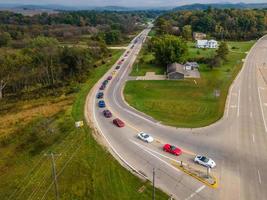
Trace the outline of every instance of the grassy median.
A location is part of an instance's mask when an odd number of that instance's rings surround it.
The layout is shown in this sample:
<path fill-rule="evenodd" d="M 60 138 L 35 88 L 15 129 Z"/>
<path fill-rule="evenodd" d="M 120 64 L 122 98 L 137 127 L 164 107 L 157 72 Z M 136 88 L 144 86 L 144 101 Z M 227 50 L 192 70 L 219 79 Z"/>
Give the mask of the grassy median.
<path fill-rule="evenodd" d="M 243 63 L 241 60 L 245 58 L 246 54 L 254 43 L 254 41 L 248 42 L 227 42 L 230 48 L 230 52 L 228 56 L 228 61 L 218 68 L 210 69 L 204 65 L 200 66 L 201 79 L 195 79 L 195 81 L 191 79 L 175 81 L 131 81 L 127 82 L 124 92 L 125 98 L 130 105 L 160 121 L 165 124 L 178 127 L 190 127 L 190 128 L 206 126 L 220 119 L 223 115 L 225 103 L 229 87 L 241 68 Z M 215 50 L 194 49 L 191 43 L 189 51 L 189 57 L 204 56 L 210 56 L 215 53 Z M 215 97 L 215 91 L 219 91 L 220 95 L 219 97 Z"/>
<path fill-rule="evenodd" d="M 0 140 L 0 199 L 55 199 L 54 187 L 52 183 L 51 174 L 51 160 L 49 156 L 50 151 L 56 153 L 55 160 L 58 177 L 58 183 L 60 199 L 73 200 L 91 199 L 95 200 L 140 199 L 147 199 L 151 198 L 152 188 L 149 182 L 143 182 L 121 166 L 113 157 L 112 155 L 96 142 L 92 135 L 92 131 L 88 126 L 78 129 L 74 127 L 74 122 L 78 120 L 84 120 L 84 107 L 86 96 L 92 87 L 97 81 L 111 66 L 119 57 L 123 51 L 114 51 L 115 53 L 108 63 L 97 68 L 89 75 L 88 81 L 81 86 L 79 92 L 72 96 L 68 97 L 63 96 L 55 98 L 41 99 L 24 102 L 15 105 L 16 109 L 11 112 L 6 113 L 1 110 L 1 122 L 6 125 L 5 130 Z M 167 195 L 157 189 L 157 199 L 167 199 Z M 143 185 L 145 189 L 141 192 L 138 191 Z M 13 122 L 15 116 L 18 120 Z M 3 129 L 0 128 L 0 134 Z M 9 126 L 11 130 L 7 129 Z"/>

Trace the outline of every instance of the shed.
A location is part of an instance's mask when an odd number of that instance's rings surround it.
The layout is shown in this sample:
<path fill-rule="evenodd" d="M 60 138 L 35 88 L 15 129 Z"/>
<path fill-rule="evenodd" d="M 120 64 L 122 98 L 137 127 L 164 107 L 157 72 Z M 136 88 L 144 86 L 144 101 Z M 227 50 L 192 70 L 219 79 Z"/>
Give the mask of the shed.
<path fill-rule="evenodd" d="M 196 62 L 186 62 L 185 67 L 186 70 L 197 70 L 199 67 L 198 63 Z"/>
<path fill-rule="evenodd" d="M 184 78 L 186 74 L 186 71 L 184 65 L 177 63 L 172 63 L 174 64 L 169 64 L 167 67 L 167 78 L 171 80 L 185 79 Z"/>

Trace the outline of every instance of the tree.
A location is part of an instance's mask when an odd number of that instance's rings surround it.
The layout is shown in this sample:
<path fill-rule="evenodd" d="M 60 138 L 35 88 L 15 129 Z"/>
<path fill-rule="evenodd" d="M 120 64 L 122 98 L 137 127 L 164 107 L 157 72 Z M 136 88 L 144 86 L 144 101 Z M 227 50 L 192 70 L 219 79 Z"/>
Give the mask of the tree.
<path fill-rule="evenodd" d="M 112 30 L 105 33 L 105 40 L 106 44 L 113 44 L 119 41 L 120 39 L 120 35 L 121 35 L 119 31 L 117 30 Z"/>
<path fill-rule="evenodd" d="M 184 62 L 186 58 L 188 52 L 188 48 L 186 43 L 181 37 L 177 37 L 172 35 L 162 35 L 164 36 L 152 38 L 152 50 L 155 54 L 155 58 L 157 62 L 165 66 L 174 62 Z"/>
<path fill-rule="evenodd" d="M 226 59 L 227 61 L 227 56 L 229 52 L 228 46 L 226 42 L 221 42 L 221 44 L 219 46 L 218 50 L 216 51 L 217 53 L 217 57 L 218 57 L 225 61 Z"/>
<path fill-rule="evenodd" d="M 4 33 L 0 33 L 0 47 L 7 46 L 10 42 L 12 39 L 10 34 L 6 32 L 2 32 Z"/>
<path fill-rule="evenodd" d="M 212 69 L 215 67 L 220 67 L 222 63 L 222 59 L 218 56 L 216 55 L 208 61 L 208 66 L 211 70 Z"/>
<path fill-rule="evenodd" d="M 38 65 L 42 65 L 45 67 L 46 81 L 47 85 L 54 85 L 55 81 L 58 78 L 56 77 L 59 73 L 60 69 L 61 68 L 56 65 L 58 63 L 59 55 L 59 42 L 54 38 L 40 36 L 30 41 L 29 49 L 28 49 L 34 59 L 35 63 Z"/>
<path fill-rule="evenodd" d="M 185 38 L 187 40 L 192 40 L 192 30 L 191 25 L 188 25 L 184 26 L 182 30 L 182 34 L 183 38 Z"/>

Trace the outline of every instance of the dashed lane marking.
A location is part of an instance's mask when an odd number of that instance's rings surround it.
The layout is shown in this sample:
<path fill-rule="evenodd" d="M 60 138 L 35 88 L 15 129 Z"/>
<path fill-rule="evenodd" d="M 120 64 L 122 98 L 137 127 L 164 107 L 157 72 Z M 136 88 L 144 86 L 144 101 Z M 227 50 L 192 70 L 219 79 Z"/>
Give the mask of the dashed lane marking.
<path fill-rule="evenodd" d="M 258 171 L 258 177 L 260 185 L 262 183 L 261 178 L 260 171 L 258 169 L 257 173 Z"/>
<path fill-rule="evenodd" d="M 190 200 L 191 199 L 200 192 L 207 186 L 203 185 L 199 188 L 193 193 L 188 197 L 184 200 Z"/>

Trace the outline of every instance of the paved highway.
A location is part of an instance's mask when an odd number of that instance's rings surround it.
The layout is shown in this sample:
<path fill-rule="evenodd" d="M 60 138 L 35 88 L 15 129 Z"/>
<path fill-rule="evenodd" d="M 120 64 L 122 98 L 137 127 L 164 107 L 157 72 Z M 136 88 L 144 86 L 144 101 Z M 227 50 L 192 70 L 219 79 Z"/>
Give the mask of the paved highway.
<path fill-rule="evenodd" d="M 113 113 L 113 118 L 108 119 L 103 116 L 103 108 L 98 108 L 96 96 L 102 83 L 114 70 L 116 65 L 103 76 L 91 91 L 87 98 L 85 114 L 89 122 L 97 131 L 112 154 L 126 167 L 138 174 L 152 180 L 152 168 L 156 169 L 156 186 L 160 188 L 178 200 L 222 199 L 233 200 L 267 200 L 267 127 L 266 123 L 267 117 L 267 86 L 265 80 L 264 73 L 260 70 L 267 61 L 267 37 L 264 37 L 257 42 L 248 54 L 241 71 L 230 88 L 226 104 L 224 117 L 216 123 L 208 127 L 193 129 L 179 129 L 163 125 L 150 117 L 132 108 L 124 101 L 122 93 L 133 63 L 150 29 L 148 28 L 139 34 L 136 45 L 132 41 L 126 51 L 131 51 L 104 92 L 104 98 L 108 109 Z M 205 171 L 205 168 L 193 163 L 193 159 L 196 154 L 207 155 L 216 161 L 217 166 L 211 173 L 219 179 L 219 187 L 214 189 L 179 170 L 172 164 L 181 161 L 197 169 Z M 162 151 L 162 146 L 166 143 L 170 143 L 182 148 L 184 152 L 183 156 L 176 157 Z M 156 141 L 150 144 L 144 143 L 135 137 L 141 131 L 149 133 Z M 122 128 L 115 127 L 112 122 L 115 116 L 125 121 L 126 126 Z"/>

